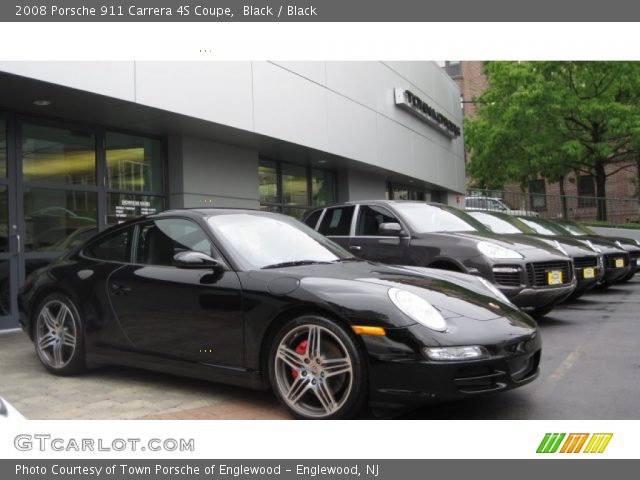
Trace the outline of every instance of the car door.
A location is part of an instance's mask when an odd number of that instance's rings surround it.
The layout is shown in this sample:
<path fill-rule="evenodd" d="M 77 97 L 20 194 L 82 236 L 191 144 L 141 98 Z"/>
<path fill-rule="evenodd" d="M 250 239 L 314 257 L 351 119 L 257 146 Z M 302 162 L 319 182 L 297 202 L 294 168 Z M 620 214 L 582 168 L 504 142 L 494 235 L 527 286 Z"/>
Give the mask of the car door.
<path fill-rule="evenodd" d="M 352 226 L 355 209 L 355 205 L 347 205 L 335 207 L 327 208 L 320 221 L 318 231 L 340 245 L 345 249 L 349 249 L 350 240 L 352 233 Z M 352 252 L 356 254 L 357 252 Z"/>
<path fill-rule="evenodd" d="M 360 204 L 358 209 L 355 227 L 355 235 L 350 239 L 349 250 L 355 255 L 368 260 L 391 264 L 403 264 L 406 257 L 406 252 L 409 245 L 408 235 L 383 235 L 379 230 L 380 225 L 384 223 L 397 223 L 402 225 L 398 218 L 388 209 L 379 205 Z"/>
<path fill-rule="evenodd" d="M 162 218 L 138 223 L 135 229 L 132 249 L 132 262 L 113 273 L 108 280 L 107 286 L 113 308 L 124 331 L 137 350 L 145 353 L 177 359 L 222 365 L 241 366 L 244 358 L 243 345 L 243 321 L 240 284 L 237 274 L 229 269 L 222 270 L 178 268 L 172 264 L 173 256 L 181 251 L 191 250 L 203 252 L 221 261 L 221 257 L 200 225 L 188 218 Z"/>

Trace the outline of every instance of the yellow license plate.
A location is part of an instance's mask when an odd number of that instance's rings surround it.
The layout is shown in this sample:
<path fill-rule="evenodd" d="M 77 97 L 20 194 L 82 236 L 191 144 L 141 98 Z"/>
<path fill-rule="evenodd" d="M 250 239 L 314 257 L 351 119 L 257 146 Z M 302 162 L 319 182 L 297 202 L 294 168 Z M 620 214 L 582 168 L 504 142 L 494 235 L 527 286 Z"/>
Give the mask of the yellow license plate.
<path fill-rule="evenodd" d="M 615 267 L 618 268 L 624 268 L 624 259 L 622 258 L 616 258 L 615 261 Z"/>
<path fill-rule="evenodd" d="M 563 278 L 563 276 L 562 271 L 551 271 L 549 272 L 548 273 L 548 283 L 549 285 L 553 285 L 562 284 Z"/>
<path fill-rule="evenodd" d="M 583 278 L 586 279 L 590 279 L 595 277 L 595 268 L 584 268 L 583 271 Z"/>

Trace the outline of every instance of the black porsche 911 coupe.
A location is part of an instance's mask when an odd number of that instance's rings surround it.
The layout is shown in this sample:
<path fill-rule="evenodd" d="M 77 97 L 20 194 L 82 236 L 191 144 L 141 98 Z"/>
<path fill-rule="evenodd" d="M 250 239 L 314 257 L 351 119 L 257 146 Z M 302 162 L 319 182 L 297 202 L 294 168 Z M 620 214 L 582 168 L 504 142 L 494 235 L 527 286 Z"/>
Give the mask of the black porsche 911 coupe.
<path fill-rule="evenodd" d="M 22 326 L 32 338 L 39 361 L 53 374 L 70 375 L 96 365 L 125 365 L 262 389 L 272 388 L 279 400 L 299 418 L 347 418 L 356 414 L 367 402 L 374 408 L 390 408 L 501 391 L 526 384 L 537 377 L 542 343 L 534 321 L 515 307 L 488 281 L 471 275 L 414 267 L 392 267 L 357 259 L 342 248 L 296 220 L 282 215 L 248 210 L 202 209 L 168 211 L 115 226 L 97 235 L 45 267 L 28 276 L 19 296 Z"/>

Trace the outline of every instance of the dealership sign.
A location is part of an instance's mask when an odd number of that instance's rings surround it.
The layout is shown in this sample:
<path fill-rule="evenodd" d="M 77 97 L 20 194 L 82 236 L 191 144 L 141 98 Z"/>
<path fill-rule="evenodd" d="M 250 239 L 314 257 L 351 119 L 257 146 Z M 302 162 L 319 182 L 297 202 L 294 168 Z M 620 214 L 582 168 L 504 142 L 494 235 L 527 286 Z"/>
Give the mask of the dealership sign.
<path fill-rule="evenodd" d="M 441 133 L 452 139 L 458 137 L 461 132 L 460 127 L 441 113 L 436 110 L 426 102 L 410 91 L 400 88 L 395 88 L 395 104 L 399 107 L 411 113 Z"/>

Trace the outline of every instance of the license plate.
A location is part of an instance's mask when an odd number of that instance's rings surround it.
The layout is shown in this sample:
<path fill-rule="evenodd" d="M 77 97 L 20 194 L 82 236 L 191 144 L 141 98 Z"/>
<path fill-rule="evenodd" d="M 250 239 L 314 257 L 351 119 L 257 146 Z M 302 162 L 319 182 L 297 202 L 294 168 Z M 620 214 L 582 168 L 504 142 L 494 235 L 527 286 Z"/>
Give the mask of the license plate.
<path fill-rule="evenodd" d="M 588 279 L 595 278 L 595 268 L 584 268 L 583 271 L 583 277 L 584 279 Z"/>
<path fill-rule="evenodd" d="M 622 258 L 618 258 L 616 259 L 615 260 L 615 267 L 618 268 L 624 268 L 624 259 Z"/>
<path fill-rule="evenodd" d="M 563 278 L 563 276 L 562 271 L 551 271 L 549 272 L 548 273 L 548 283 L 549 285 L 553 285 L 562 284 Z"/>

